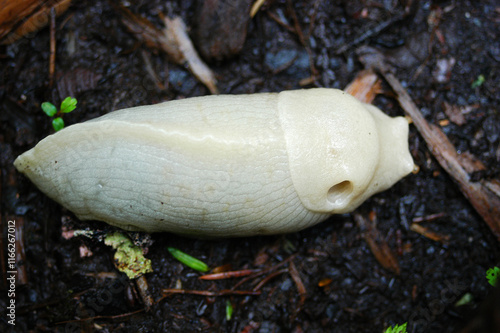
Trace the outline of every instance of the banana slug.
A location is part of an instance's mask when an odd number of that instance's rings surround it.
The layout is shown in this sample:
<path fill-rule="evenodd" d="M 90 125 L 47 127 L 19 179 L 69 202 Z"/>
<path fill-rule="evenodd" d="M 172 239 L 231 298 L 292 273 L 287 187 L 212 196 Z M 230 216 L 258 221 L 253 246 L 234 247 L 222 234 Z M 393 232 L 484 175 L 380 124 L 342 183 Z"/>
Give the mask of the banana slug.
<path fill-rule="evenodd" d="M 294 232 L 323 221 L 332 214 L 351 212 L 371 195 L 384 190 L 412 171 L 414 164 L 408 148 L 408 122 L 402 117 L 391 118 L 374 106 L 362 103 L 340 90 L 324 88 L 243 95 L 225 95 L 197 97 L 119 110 L 89 121 L 73 125 L 47 137 L 15 160 L 14 166 L 48 196 L 73 212 L 80 220 L 100 220 L 124 229 L 151 232 L 165 231 L 197 237 L 231 237 Z"/>

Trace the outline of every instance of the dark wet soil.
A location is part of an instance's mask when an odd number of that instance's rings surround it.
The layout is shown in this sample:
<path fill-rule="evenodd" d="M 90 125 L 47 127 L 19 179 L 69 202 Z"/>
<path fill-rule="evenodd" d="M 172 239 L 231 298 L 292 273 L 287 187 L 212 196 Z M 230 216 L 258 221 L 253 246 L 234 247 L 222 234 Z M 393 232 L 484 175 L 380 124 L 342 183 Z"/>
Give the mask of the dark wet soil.
<path fill-rule="evenodd" d="M 231 264 L 231 270 L 267 268 L 288 260 L 279 270 L 294 264 L 307 293 L 303 304 L 293 276 L 287 271 L 271 276 L 258 296 L 222 296 L 170 295 L 146 311 L 136 285 L 122 276 L 113 265 L 113 250 L 96 239 L 62 237 L 62 228 L 111 230 L 101 222 L 82 222 L 38 191 L 28 180 L 13 169 L 12 160 L 52 132 L 50 121 L 41 111 L 40 104 L 48 99 L 56 104 L 69 94 L 78 98 L 78 109 L 64 118 L 71 125 L 121 108 L 210 93 L 183 67 L 168 62 L 165 56 L 137 43 L 135 38 L 124 28 L 117 13 L 107 1 L 75 1 L 68 11 L 57 19 L 56 79 L 53 88 L 49 88 L 49 28 L 43 29 L 8 46 L 0 46 L 0 127 L 2 219 L 5 234 L 6 220 L 24 221 L 24 254 L 25 284 L 16 286 L 16 327 L 9 326 L 2 310 L 0 331 L 73 332 L 79 331 L 126 332 L 194 331 L 261 332 L 381 332 L 391 324 L 408 322 L 409 332 L 457 332 L 474 317 L 482 301 L 494 291 L 485 278 L 486 269 L 500 264 L 500 244 L 449 177 L 435 161 L 415 128 L 411 127 L 410 148 L 420 171 L 407 177 L 386 192 L 376 195 L 357 209 L 362 215 L 377 214 L 377 227 L 397 256 L 401 271 L 399 276 L 379 266 L 351 215 L 334 216 L 320 225 L 294 234 L 213 241 L 187 239 L 166 233 L 150 235 L 154 242 L 146 256 L 152 260 L 154 272 L 146 275 L 152 297 L 159 301 L 163 287 L 213 291 L 232 288 L 242 278 L 210 282 L 197 280 L 199 274 L 175 261 L 165 248 L 173 246 L 204 260 L 211 267 Z M 293 14 L 287 1 L 269 1 L 248 25 L 248 36 L 240 53 L 231 59 L 210 63 L 222 93 L 248 93 L 301 88 L 298 82 L 311 76 L 311 60 L 317 72 L 316 80 L 307 86 L 344 88 L 363 67 L 354 54 L 359 45 L 379 47 L 392 61 L 397 75 L 429 122 L 439 124 L 461 153 L 469 152 L 484 163 L 487 169 L 475 178 L 498 177 L 500 157 L 499 72 L 500 50 L 499 35 L 500 7 L 496 1 L 417 1 L 405 10 L 404 1 L 321 1 L 293 1 L 293 7 L 310 53 L 296 34 L 277 22 L 274 16 L 294 29 Z M 130 5 L 130 9 L 162 27 L 158 14 L 181 15 L 189 26 L 196 27 L 197 1 L 153 1 Z M 409 229 L 414 220 L 436 214 L 440 216 L 420 224 L 449 240 L 434 241 Z M 386 93 L 374 102 L 392 116 L 403 114 L 386 85 Z M 463 126 L 450 122 L 444 110 L 446 103 L 465 110 Z M 251 290 L 265 275 L 240 285 L 239 290 Z M 0 302 L 2 309 L 8 304 L 7 290 L 2 288 Z M 227 300 L 235 307 L 231 320 L 226 319 Z M 90 257 L 79 256 L 82 245 L 93 251 Z M 465 295 L 471 298 L 465 305 L 456 305 Z M 148 61 L 156 78 L 147 72 Z M 1 286 L 6 287 L 5 270 Z M 387 22 L 386 29 L 376 29 Z M 157 78 L 165 87 L 155 84 Z"/>

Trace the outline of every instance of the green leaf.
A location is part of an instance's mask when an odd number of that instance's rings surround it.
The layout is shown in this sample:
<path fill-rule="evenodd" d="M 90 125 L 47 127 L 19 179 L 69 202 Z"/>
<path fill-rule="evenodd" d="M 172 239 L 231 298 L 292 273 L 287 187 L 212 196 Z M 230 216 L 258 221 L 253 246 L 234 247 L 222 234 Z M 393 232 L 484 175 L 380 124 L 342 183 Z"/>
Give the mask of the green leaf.
<path fill-rule="evenodd" d="M 407 331 L 406 332 L 407 323 L 402 324 L 404 325 L 400 325 L 402 326 L 396 325 L 397 326 L 386 328 L 388 329 L 384 332 L 386 333 L 406 333 Z"/>
<path fill-rule="evenodd" d="M 46 114 L 50 117 L 52 117 L 57 113 L 57 109 L 52 103 L 48 102 L 43 102 L 41 105 L 41 107 L 45 114 Z"/>
<path fill-rule="evenodd" d="M 209 269 L 207 265 L 203 262 L 175 248 L 169 247 L 168 246 L 168 250 L 172 255 L 173 257 L 182 263 L 191 268 L 195 270 L 203 272 L 207 272 Z"/>
<path fill-rule="evenodd" d="M 61 106 L 61 112 L 64 113 L 68 113 L 72 111 L 76 108 L 77 101 L 75 98 L 71 97 L 67 97 L 62 101 Z"/>
<path fill-rule="evenodd" d="M 486 277 L 491 285 L 495 287 L 498 286 L 500 287 L 499 281 L 500 279 L 500 268 L 498 267 L 495 267 L 488 269 L 486 273 Z"/>
<path fill-rule="evenodd" d="M 231 320 L 233 312 L 233 307 L 230 301 L 231 300 L 226 300 L 226 320 L 229 321 Z"/>
<path fill-rule="evenodd" d="M 53 119 L 52 124 L 53 127 L 56 132 L 64 128 L 64 122 L 62 118 L 60 117 L 58 117 Z"/>

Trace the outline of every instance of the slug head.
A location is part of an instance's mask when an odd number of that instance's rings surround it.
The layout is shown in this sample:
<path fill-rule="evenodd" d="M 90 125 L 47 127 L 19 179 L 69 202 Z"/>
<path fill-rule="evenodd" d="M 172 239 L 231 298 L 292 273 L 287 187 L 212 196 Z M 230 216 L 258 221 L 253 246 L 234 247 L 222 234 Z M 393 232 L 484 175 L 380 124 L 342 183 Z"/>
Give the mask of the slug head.
<path fill-rule="evenodd" d="M 333 89 L 312 89 L 280 93 L 278 107 L 286 143 L 292 180 L 297 193 L 304 206 L 313 212 L 328 213 L 344 213 L 352 211 L 371 195 L 388 188 L 413 170 L 413 161 L 408 149 L 408 123 L 403 117 L 391 118 L 372 105 L 364 104 L 342 91 Z"/>

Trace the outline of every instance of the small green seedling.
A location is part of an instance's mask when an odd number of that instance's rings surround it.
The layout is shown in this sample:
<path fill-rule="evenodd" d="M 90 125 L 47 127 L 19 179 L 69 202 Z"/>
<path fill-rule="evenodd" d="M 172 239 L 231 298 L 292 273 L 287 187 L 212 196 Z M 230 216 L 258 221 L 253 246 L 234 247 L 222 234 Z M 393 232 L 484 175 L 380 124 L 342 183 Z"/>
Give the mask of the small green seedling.
<path fill-rule="evenodd" d="M 76 108 L 77 100 L 72 97 L 67 97 L 62 101 L 59 112 L 53 104 L 49 102 L 45 102 L 41 104 L 41 107 L 45 114 L 46 114 L 50 117 L 55 117 L 52 121 L 52 126 L 56 132 L 64 128 L 64 122 L 62 118 L 62 114 L 71 112 Z"/>
<path fill-rule="evenodd" d="M 406 332 L 407 323 L 405 323 L 401 325 L 402 326 L 396 325 L 393 327 L 392 326 L 386 329 L 385 333 L 406 333 L 407 331 Z"/>
<path fill-rule="evenodd" d="M 191 268 L 195 270 L 203 272 L 208 272 L 209 268 L 205 263 L 179 250 L 175 248 L 169 247 L 168 246 L 168 250 L 172 255 L 173 257 L 182 263 Z"/>
<path fill-rule="evenodd" d="M 485 78 L 483 74 L 480 74 L 476 80 L 471 84 L 471 88 L 475 89 L 476 88 L 480 87 L 485 81 Z"/>
<path fill-rule="evenodd" d="M 488 269 L 486 273 L 486 277 L 491 285 L 495 287 L 500 287 L 500 268 L 498 267 L 494 267 L 489 269 Z"/>

